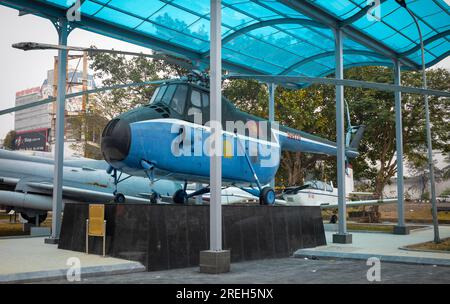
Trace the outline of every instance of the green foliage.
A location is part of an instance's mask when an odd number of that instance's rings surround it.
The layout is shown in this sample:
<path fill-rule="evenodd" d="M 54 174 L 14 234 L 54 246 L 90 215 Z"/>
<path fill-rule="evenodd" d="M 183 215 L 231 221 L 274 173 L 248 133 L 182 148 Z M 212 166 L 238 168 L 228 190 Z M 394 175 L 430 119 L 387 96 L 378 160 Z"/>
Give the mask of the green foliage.
<path fill-rule="evenodd" d="M 14 150 L 15 144 L 15 138 L 16 132 L 13 130 L 12 130 L 8 132 L 4 139 L 3 144 L 4 148 L 10 150 Z"/>
<path fill-rule="evenodd" d="M 426 191 L 422 193 L 421 198 L 422 201 L 426 200 L 430 200 L 430 193 L 427 191 Z"/>
<path fill-rule="evenodd" d="M 94 77 L 102 80 L 103 85 L 110 86 L 135 82 L 142 82 L 161 79 L 173 76 L 177 76 L 185 74 L 185 70 L 175 65 L 167 63 L 161 60 L 154 60 L 143 56 L 129 57 L 115 54 L 97 53 L 91 57 L 92 61 L 90 67 L 96 71 Z M 94 97 L 95 101 L 91 106 L 91 110 L 109 119 L 110 119 L 125 111 L 147 103 L 153 94 L 155 86 L 144 86 L 142 87 L 132 87 L 112 90 L 111 92 L 99 93 Z"/>
<path fill-rule="evenodd" d="M 450 188 L 446 188 L 441 194 L 442 195 L 450 195 Z"/>
<path fill-rule="evenodd" d="M 392 93 L 388 92 L 354 88 L 345 88 L 345 97 L 350 107 L 352 124 L 363 124 L 367 126 L 360 148 L 361 155 L 353 163 L 356 178 L 364 177 L 370 179 L 375 186 L 375 192 L 380 195 L 385 184 L 395 175 L 397 168 L 397 163 L 395 159 L 395 122 L 394 97 Z M 423 96 L 407 94 L 402 94 L 403 120 L 403 143 L 405 159 L 419 172 L 424 170 L 426 166 L 426 142 L 425 117 Z M 445 98 L 429 97 L 430 113 L 432 124 L 433 148 L 444 151 L 449 151 L 450 129 L 448 122 L 450 118 L 450 99 Z M 393 74 L 391 70 L 383 67 L 359 67 L 350 69 L 346 73 L 345 78 L 350 79 L 387 83 L 393 83 Z M 446 90 L 450 89 L 450 73 L 443 69 L 432 69 L 427 71 L 428 87 L 433 89 Z M 402 72 L 402 85 L 421 87 L 421 72 Z"/>

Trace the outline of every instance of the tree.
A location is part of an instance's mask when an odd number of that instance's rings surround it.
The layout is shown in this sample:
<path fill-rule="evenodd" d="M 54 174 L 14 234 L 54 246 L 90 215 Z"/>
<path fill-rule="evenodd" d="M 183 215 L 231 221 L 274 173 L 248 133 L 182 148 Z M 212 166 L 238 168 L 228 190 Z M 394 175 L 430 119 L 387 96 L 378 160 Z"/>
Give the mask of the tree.
<path fill-rule="evenodd" d="M 14 150 L 15 148 L 15 140 L 16 132 L 13 130 L 12 130 L 8 132 L 4 139 L 3 144 L 4 148 L 11 150 Z"/>
<path fill-rule="evenodd" d="M 364 177 L 371 180 L 374 187 L 375 194 L 380 197 L 385 185 L 397 173 L 397 162 L 395 158 L 395 124 L 394 97 L 392 93 L 388 92 L 355 88 L 345 88 L 345 99 L 349 104 L 353 124 L 365 124 L 367 128 L 360 147 L 361 156 L 353 161 L 355 169 L 355 177 Z M 421 95 L 402 94 L 403 118 L 403 138 L 404 154 L 406 158 L 412 165 L 423 166 L 423 158 L 426 147 L 423 98 Z M 448 123 L 450 119 L 450 99 L 433 97 L 430 96 L 430 108 L 434 149 L 448 151 L 450 138 L 450 127 Z M 389 83 L 393 83 L 393 74 L 390 69 L 381 67 L 360 67 L 347 70 L 345 77 L 351 79 Z M 432 69 L 427 71 L 429 88 L 447 91 L 450 87 L 450 73 L 443 69 Z M 421 74 L 417 72 L 402 72 L 402 85 L 421 87 Z"/>
<path fill-rule="evenodd" d="M 94 77 L 102 81 L 104 86 L 110 86 L 135 82 L 142 82 L 161 79 L 185 74 L 185 70 L 173 64 L 168 64 L 161 60 L 155 60 L 140 56 L 130 58 L 122 55 L 101 53 L 96 53 L 91 58 L 93 63 L 89 66 L 95 71 Z M 140 87 L 131 87 L 113 90 L 109 92 L 100 93 L 95 95 L 95 103 L 91 104 L 91 110 L 100 113 L 106 118 L 111 119 L 121 113 L 128 110 L 147 103 L 153 94 L 155 86 L 142 86 Z"/>

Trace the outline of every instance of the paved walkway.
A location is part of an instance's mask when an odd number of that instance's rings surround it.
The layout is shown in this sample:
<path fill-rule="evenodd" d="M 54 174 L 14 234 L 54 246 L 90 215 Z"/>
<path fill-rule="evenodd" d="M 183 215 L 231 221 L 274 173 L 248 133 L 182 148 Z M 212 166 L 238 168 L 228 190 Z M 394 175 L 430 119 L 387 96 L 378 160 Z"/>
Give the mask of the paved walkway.
<path fill-rule="evenodd" d="M 80 259 L 81 275 L 85 277 L 96 275 L 127 273 L 141 271 L 145 271 L 145 267 L 139 263 L 115 258 L 103 257 L 96 255 L 89 255 L 78 252 L 58 249 L 56 245 L 45 244 L 42 237 L 34 238 L 18 238 L 0 239 L 0 283 L 11 282 L 24 282 L 53 279 L 66 278 L 67 270 L 71 267 L 67 264 L 69 258 L 74 257 Z"/>
<path fill-rule="evenodd" d="M 294 257 L 309 257 L 332 258 L 361 259 L 366 260 L 370 257 L 378 257 L 381 261 L 393 262 L 450 266 L 450 253 L 442 253 L 404 250 L 401 247 L 433 240 L 433 231 L 432 226 L 424 229 L 420 229 L 413 231 L 408 235 L 397 235 L 385 233 L 376 233 L 352 232 L 353 240 L 353 244 L 336 244 L 332 243 L 332 235 L 336 232 L 330 231 L 326 231 L 327 245 L 314 248 L 305 249 L 301 249 L 295 252 Z M 445 238 L 450 237 L 450 226 L 440 226 L 440 237 Z"/>
<path fill-rule="evenodd" d="M 380 270 L 380 282 L 369 282 L 367 276 L 370 266 L 366 266 L 366 261 L 358 260 L 317 260 L 294 258 L 285 258 L 283 259 L 274 259 L 232 263 L 230 272 L 223 274 L 205 274 L 199 272 L 199 267 L 186 268 L 163 271 L 144 272 L 107 276 L 85 278 L 81 276 L 81 281 L 73 283 L 90 284 L 121 284 L 125 283 L 138 284 L 205 284 L 204 289 L 210 289 L 206 284 L 319 284 L 338 283 L 342 284 L 407 283 L 423 284 L 436 283 L 450 283 L 450 268 L 430 265 L 419 265 L 392 263 L 382 263 Z M 68 280 L 57 280 L 48 283 L 69 284 Z"/>

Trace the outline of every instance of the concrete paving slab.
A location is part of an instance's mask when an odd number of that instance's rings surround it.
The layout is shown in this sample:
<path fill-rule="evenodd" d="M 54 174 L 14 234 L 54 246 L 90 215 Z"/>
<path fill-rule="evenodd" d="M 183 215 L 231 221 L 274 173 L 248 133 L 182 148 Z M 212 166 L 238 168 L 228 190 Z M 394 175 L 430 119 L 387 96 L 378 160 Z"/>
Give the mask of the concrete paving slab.
<path fill-rule="evenodd" d="M 332 243 L 332 236 L 334 231 L 326 231 L 327 245 L 314 248 L 302 249 L 295 252 L 294 256 L 299 258 L 306 257 L 353 259 L 359 259 L 366 260 L 371 257 L 378 257 L 381 261 L 390 262 L 418 264 L 427 264 L 445 266 L 450 266 L 450 254 L 446 253 L 404 250 L 404 247 L 410 245 L 429 241 L 433 240 L 433 230 L 429 227 L 426 229 L 412 230 L 410 235 L 397 235 L 385 233 L 375 233 L 353 232 L 353 244 L 336 244 Z M 450 237 L 450 226 L 440 226 L 440 234 L 441 238 L 445 238 Z"/>
<path fill-rule="evenodd" d="M 208 274 L 200 273 L 198 267 L 135 273 L 119 275 L 84 278 L 79 282 L 69 282 L 65 280 L 58 280 L 41 283 L 72 284 L 190 284 L 203 284 L 208 289 L 207 284 L 331 284 L 377 284 L 382 283 L 391 284 L 395 283 L 412 284 L 450 283 L 450 268 L 443 266 L 391 263 L 382 263 L 380 271 L 380 281 L 368 281 L 367 274 L 371 266 L 366 265 L 366 261 L 361 260 L 323 259 L 316 260 L 295 258 L 284 258 L 280 259 L 261 260 L 235 263 L 231 263 L 231 272 L 219 274 Z"/>
<path fill-rule="evenodd" d="M 0 239 L 0 283 L 30 282 L 54 279 L 65 279 L 66 275 L 72 264 L 67 265 L 70 258 L 74 257 L 79 259 L 81 268 L 80 273 L 82 278 L 103 275 L 120 274 L 145 271 L 145 267 L 141 264 L 137 262 L 114 258 L 82 253 L 73 251 L 58 249 L 56 245 L 44 244 L 44 237 L 35 237 L 33 238 L 16 238 Z"/>

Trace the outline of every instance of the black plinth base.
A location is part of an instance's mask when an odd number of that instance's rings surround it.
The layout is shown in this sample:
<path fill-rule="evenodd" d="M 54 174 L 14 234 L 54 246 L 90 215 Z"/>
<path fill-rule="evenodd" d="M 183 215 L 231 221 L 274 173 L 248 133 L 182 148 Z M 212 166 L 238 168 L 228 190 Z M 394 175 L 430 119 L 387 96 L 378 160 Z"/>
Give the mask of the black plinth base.
<path fill-rule="evenodd" d="M 105 205 L 106 235 L 106 252 L 108 256 L 138 261 L 145 265 L 149 271 L 188 267 L 198 267 L 200 263 L 200 252 L 209 249 L 209 205 L 118 204 L 109 203 Z M 320 207 L 240 205 L 227 205 L 222 207 L 223 238 L 223 250 L 230 250 L 230 261 L 234 262 L 260 259 L 290 257 L 298 249 L 325 245 L 326 241 Z M 58 248 L 84 252 L 85 248 L 86 219 L 88 218 L 88 203 L 67 203 L 65 206 L 59 244 Z M 91 254 L 102 255 L 102 237 L 90 237 L 89 242 L 89 250 Z"/>
<path fill-rule="evenodd" d="M 200 272 L 203 273 L 216 274 L 230 272 L 230 250 L 214 251 L 207 250 L 200 252 Z"/>
<path fill-rule="evenodd" d="M 393 234 L 400 235 L 409 235 L 410 233 L 410 228 L 406 226 L 394 226 Z"/>
<path fill-rule="evenodd" d="M 333 234 L 333 243 L 346 244 L 351 244 L 352 242 L 352 235 L 350 234 Z"/>

